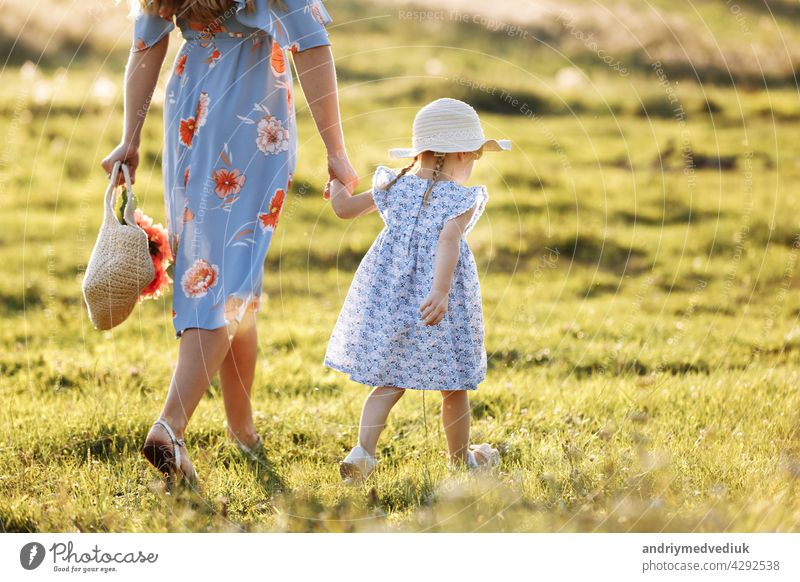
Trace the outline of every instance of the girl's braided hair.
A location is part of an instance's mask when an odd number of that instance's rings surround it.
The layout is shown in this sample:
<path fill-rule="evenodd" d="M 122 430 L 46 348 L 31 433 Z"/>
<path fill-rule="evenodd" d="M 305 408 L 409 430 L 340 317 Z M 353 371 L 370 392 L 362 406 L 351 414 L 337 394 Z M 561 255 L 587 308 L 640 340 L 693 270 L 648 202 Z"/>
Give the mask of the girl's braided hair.
<path fill-rule="evenodd" d="M 446 153 L 434 152 L 434 156 L 436 157 L 436 164 L 433 170 L 433 176 L 427 189 L 423 197 L 423 205 L 426 205 L 430 194 L 436 182 L 439 180 L 442 168 L 444 164 Z M 400 171 L 394 178 L 384 185 L 379 188 L 382 190 L 386 190 L 392 187 L 395 183 L 412 169 L 419 162 L 419 155 L 414 157 L 411 163 Z"/>
<path fill-rule="evenodd" d="M 428 198 L 434 186 L 440 177 L 442 167 L 443 167 L 446 155 L 445 153 L 435 152 L 434 155 L 436 159 L 436 164 L 433 171 L 433 176 L 427 189 L 423 197 L 423 205 L 427 205 Z"/>
<path fill-rule="evenodd" d="M 392 187 L 395 183 L 407 173 L 416 165 L 419 160 L 419 155 L 417 155 L 408 166 L 404 167 L 394 178 L 387 183 L 378 187 L 382 190 L 387 190 Z"/>

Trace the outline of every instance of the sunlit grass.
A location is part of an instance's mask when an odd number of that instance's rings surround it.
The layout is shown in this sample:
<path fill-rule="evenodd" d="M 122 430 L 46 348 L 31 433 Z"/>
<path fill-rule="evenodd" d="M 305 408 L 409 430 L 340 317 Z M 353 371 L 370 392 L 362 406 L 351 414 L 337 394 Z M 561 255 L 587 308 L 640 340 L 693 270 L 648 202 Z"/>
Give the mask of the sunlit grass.
<path fill-rule="evenodd" d="M 88 58 L 70 66 L 6 69 L 1 86 L 0 259 L 6 270 L 0 281 L 0 394 L 6 404 L 0 413 L 0 531 L 797 531 L 800 518 L 800 397 L 797 392 L 800 343 L 797 236 L 800 108 L 790 88 L 740 93 L 729 87 L 681 82 L 678 92 L 687 116 L 683 127 L 665 105 L 663 89 L 642 70 L 630 79 L 615 78 L 596 63 L 588 68 L 594 85 L 570 95 L 548 84 L 559 67 L 552 54 L 534 63 L 525 47 L 501 45 L 505 62 L 470 56 L 455 46 L 459 29 L 441 24 L 440 65 L 539 104 L 536 120 L 515 114 L 492 96 L 427 71 L 430 49 L 412 48 L 400 55 L 395 46 L 410 42 L 412 31 L 377 19 L 333 32 L 342 75 L 342 105 L 349 150 L 367 188 L 374 165 L 387 163 L 385 149 L 406 144 L 414 111 L 429 98 L 450 94 L 478 104 L 487 133 L 514 141 L 511 154 L 483 156 L 473 178 L 490 192 L 488 210 L 469 237 L 481 273 L 489 372 L 472 399 L 474 440 L 492 442 L 503 451 L 500 470 L 472 479 L 448 472 L 437 394 L 408 394 L 398 405 L 379 447 L 380 469 L 363 488 L 342 486 L 335 464 L 355 442 L 359 410 L 367 389 L 321 366 L 326 343 L 356 266 L 382 225 L 375 214 L 348 223 L 337 220 L 319 195 L 326 174 L 322 147 L 300 99 L 300 166 L 268 258 L 254 406 L 270 465 L 254 467 L 225 442 L 225 414 L 218 385 L 212 386 L 192 420 L 186 441 L 201 478 L 201 491 L 166 492 L 137 450 L 162 405 L 176 353 L 168 298 L 139 306 L 129 321 L 109 334 L 92 330 L 80 294 L 81 277 L 101 218 L 100 203 L 106 180 L 98 163 L 120 136 L 122 42 L 105 65 Z M 146 213 L 163 220 L 160 160 L 162 109 L 154 105 L 145 130 L 136 192 Z M 476 26 L 463 45 L 483 51 L 499 38 Z M 515 69 L 535 72 L 531 77 L 510 74 Z"/>

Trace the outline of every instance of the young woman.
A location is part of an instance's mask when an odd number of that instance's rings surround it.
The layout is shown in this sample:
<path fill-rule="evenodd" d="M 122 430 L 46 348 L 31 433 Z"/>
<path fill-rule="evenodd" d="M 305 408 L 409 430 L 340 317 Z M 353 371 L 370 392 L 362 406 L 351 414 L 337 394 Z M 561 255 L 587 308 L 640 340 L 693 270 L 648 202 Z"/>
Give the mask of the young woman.
<path fill-rule="evenodd" d="M 122 141 L 101 163 L 108 174 L 117 159 L 126 162 L 134 180 L 142 125 L 167 49 L 170 31 L 179 26 L 184 40 L 171 69 L 164 106 L 164 143 L 162 160 L 167 223 L 174 256 L 173 324 L 180 343 L 178 360 L 162 412 L 149 432 L 141 452 L 164 475 L 196 481 L 197 477 L 182 440 L 188 423 L 213 375 L 219 372 L 228 424 L 228 437 L 252 455 L 262 443 L 253 423 L 250 398 L 257 354 L 256 313 L 259 309 L 265 257 L 294 173 L 296 158 L 296 130 L 288 52 L 292 55 L 311 113 L 328 153 L 329 173 L 352 191 L 359 179 L 347 158 L 340 123 L 336 77 L 326 26 L 331 20 L 320 0 L 139 0 L 136 13 L 133 43 L 125 77 L 125 115 Z"/>

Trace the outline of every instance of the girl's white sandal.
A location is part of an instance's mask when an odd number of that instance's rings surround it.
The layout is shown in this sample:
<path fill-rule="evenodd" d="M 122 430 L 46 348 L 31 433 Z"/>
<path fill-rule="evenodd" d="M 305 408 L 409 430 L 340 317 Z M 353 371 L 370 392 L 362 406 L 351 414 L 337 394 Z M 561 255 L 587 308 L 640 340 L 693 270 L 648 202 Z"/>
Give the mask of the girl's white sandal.
<path fill-rule="evenodd" d="M 487 442 L 480 445 L 470 445 L 466 454 L 466 467 L 469 472 L 485 469 L 499 464 L 499 450 L 492 448 Z M 486 460 L 482 463 L 479 463 L 475 455 L 475 451 L 479 451 Z M 464 465 L 456 465 L 450 464 L 450 470 L 454 472 L 462 468 Z"/>
<path fill-rule="evenodd" d="M 339 462 L 339 466 L 340 474 L 345 483 L 350 484 L 357 483 L 367 478 L 374 470 L 378 462 L 376 458 L 368 453 L 362 446 L 356 445 L 348 454 L 345 459 Z"/>

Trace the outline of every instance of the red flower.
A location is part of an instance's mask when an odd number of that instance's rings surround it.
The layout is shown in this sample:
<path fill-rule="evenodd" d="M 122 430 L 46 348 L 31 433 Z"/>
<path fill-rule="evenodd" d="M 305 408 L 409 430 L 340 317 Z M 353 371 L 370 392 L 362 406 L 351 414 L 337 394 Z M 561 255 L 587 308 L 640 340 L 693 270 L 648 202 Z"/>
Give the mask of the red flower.
<path fill-rule="evenodd" d="M 187 147 L 191 149 L 192 141 L 197 129 L 194 116 L 187 119 L 181 119 L 179 129 L 180 142 Z"/>
<path fill-rule="evenodd" d="M 148 236 L 149 249 L 155 270 L 155 275 L 153 279 L 140 294 L 139 300 L 159 298 L 172 282 L 166 270 L 173 258 L 167 231 L 161 224 L 153 224 L 152 219 L 137 208 L 134 213 L 136 222 Z"/>
<path fill-rule="evenodd" d="M 209 97 L 207 92 L 201 92 L 199 98 L 195 116 L 180 120 L 179 131 L 180 142 L 188 148 L 192 147 L 193 138 L 204 124 L 205 125 L 208 113 L 209 103 Z"/>
<path fill-rule="evenodd" d="M 214 67 L 214 66 L 219 59 L 221 55 L 220 51 L 218 49 L 214 49 L 211 54 L 210 57 L 206 58 L 205 61 L 209 66 L 210 67 Z"/>
<path fill-rule="evenodd" d="M 220 198 L 225 198 L 231 195 L 239 193 L 245 182 L 245 176 L 237 169 L 228 170 L 223 168 L 213 172 L 212 177 L 215 182 L 215 193 Z"/>
<path fill-rule="evenodd" d="M 182 55 L 178 60 L 176 64 L 175 71 L 176 76 L 182 76 L 185 70 L 185 66 L 187 61 L 188 55 Z"/>
<path fill-rule="evenodd" d="M 190 169 L 188 166 L 185 170 L 184 175 L 184 186 L 185 188 L 188 184 L 190 173 Z"/>
<path fill-rule="evenodd" d="M 273 230 L 276 228 L 285 197 L 285 193 L 283 189 L 278 189 L 271 200 L 270 203 L 268 212 L 262 213 L 258 215 L 262 228 Z"/>
<path fill-rule="evenodd" d="M 321 24 L 324 24 L 324 19 L 320 10 L 316 3 L 314 3 L 311 7 L 311 13 L 315 20 Z"/>

